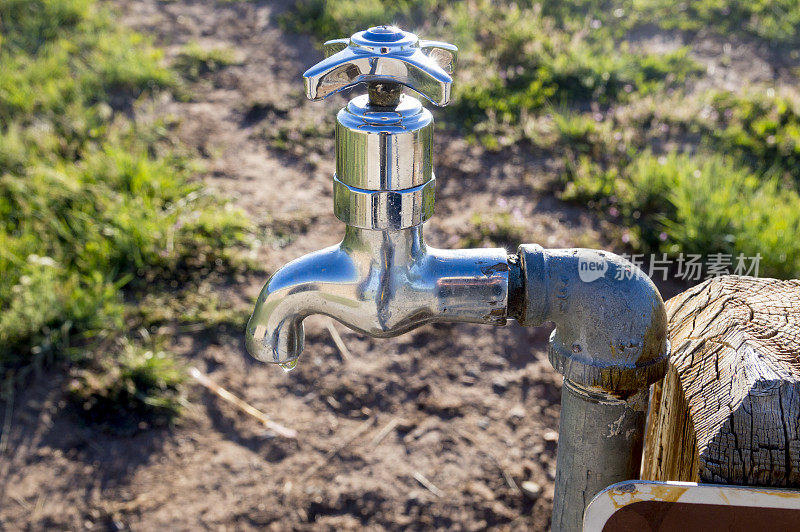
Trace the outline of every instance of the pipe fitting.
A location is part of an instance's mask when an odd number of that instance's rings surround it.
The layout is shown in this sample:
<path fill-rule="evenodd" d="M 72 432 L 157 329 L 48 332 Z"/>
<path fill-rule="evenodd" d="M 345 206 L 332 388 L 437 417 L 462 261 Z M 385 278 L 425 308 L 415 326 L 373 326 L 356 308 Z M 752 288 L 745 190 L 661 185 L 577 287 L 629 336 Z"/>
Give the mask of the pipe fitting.
<path fill-rule="evenodd" d="M 645 387 L 661 379 L 666 372 L 669 350 L 666 313 L 663 301 L 655 285 L 641 270 L 623 258 L 608 252 L 585 249 L 565 249 L 545 250 L 537 245 L 522 245 L 518 251 L 518 259 L 510 262 L 519 266 L 521 283 L 513 295 L 508 308 L 517 310 L 515 317 L 522 326 L 537 326 L 546 321 L 554 321 L 556 328 L 550 337 L 549 358 L 555 369 L 572 382 L 588 387 L 596 387 L 622 396 Z"/>

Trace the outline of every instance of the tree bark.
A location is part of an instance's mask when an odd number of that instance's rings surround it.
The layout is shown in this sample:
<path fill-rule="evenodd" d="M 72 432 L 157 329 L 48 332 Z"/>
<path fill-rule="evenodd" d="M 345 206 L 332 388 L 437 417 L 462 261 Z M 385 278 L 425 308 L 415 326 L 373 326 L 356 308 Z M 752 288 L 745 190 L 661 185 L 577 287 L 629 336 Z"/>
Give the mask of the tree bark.
<path fill-rule="evenodd" d="M 800 282 L 727 276 L 710 280 L 679 295 L 667 302 L 672 353 L 668 373 L 663 382 L 655 385 L 651 402 L 642 475 L 643 479 L 687 481 L 767 486 L 800 487 Z"/>

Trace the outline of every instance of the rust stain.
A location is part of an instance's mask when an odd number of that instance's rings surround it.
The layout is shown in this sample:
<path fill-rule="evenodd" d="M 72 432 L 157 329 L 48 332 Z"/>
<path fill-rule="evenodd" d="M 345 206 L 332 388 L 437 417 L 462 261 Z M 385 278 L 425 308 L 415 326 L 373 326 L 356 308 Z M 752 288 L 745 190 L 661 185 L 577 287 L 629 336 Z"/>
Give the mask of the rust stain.
<path fill-rule="evenodd" d="M 661 357 L 664 353 L 667 337 L 668 328 L 666 314 L 663 310 L 659 312 L 659 301 L 653 301 L 653 308 L 651 314 L 651 322 L 647 328 L 643 339 L 642 350 L 639 358 L 636 362 L 636 366 Z"/>
<path fill-rule="evenodd" d="M 654 500 L 661 500 L 667 502 L 677 502 L 680 498 L 689 488 L 681 486 L 657 485 L 659 486 L 654 486 L 652 492 L 654 496 Z"/>
<path fill-rule="evenodd" d="M 779 498 L 792 499 L 796 500 L 800 503 L 800 491 L 793 491 L 782 489 L 758 489 L 750 488 L 750 491 L 764 495 L 779 497 Z"/>
<path fill-rule="evenodd" d="M 608 493 L 614 507 L 618 509 L 637 502 L 651 501 L 678 502 L 680 498 L 689 488 L 682 486 L 658 485 L 642 485 L 638 492 L 634 483 L 630 483 L 611 489 Z"/>

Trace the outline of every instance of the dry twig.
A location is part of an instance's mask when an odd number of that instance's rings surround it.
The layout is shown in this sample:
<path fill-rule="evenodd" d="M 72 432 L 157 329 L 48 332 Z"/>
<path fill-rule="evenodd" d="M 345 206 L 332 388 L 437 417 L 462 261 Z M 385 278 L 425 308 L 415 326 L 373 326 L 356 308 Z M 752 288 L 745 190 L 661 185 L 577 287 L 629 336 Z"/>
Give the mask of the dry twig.
<path fill-rule="evenodd" d="M 369 450 L 371 451 L 375 449 L 381 442 L 384 439 L 398 426 L 401 420 L 400 418 L 395 417 L 388 422 L 379 432 L 372 440 L 369 445 Z"/>
<path fill-rule="evenodd" d="M 441 497 L 445 494 L 421 473 L 418 471 L 413 472 L 413 476 L 421 485 L 427 489 L 437 497 Z"/>
<path fill-rule="evenodd" d="M 487 451 L 480 451 L 480 453 L 489 458 L 497 467 L 499 469 L 507 484 L 512 490 L 518 494 L 522 494 L 522 491 L 516 483 L 513 478 L 494 455 Z M 465 440 L 472 444 L 477 446 L 477 442 L 468 434 L 460 428 L 455 428 L 454 431 Z"/>
<path fill-rule="evenodd" d="M 497 458 L 492 454 L 484 451 L 482 453 L 493 461 L 500 471 L 505 480 L 507 484 L 512 490 L 518 494 L 522 494 L 522 490 L 520 488 L 516 483 L 513 478 L 503 466 Z"/>
<path fill-rule="evenodd" d="M 328 318 L 326 321 L 326 326 L 339 352 L 343 362 L 345 363 L 349 362 L 352 358 L 352 356 L 344 342 L 336 329 L 332 319 Z"/>
<path fill-rule="evenodd" d="M 263 423 L 265 427 L 284 437 L 293 439 L 297 437 L 297 431 L 286 427 L 270 420 L 266 415 L 214 382 L 196 368 L 192 366 L 189 370 L 190 375 L 198 382 L 221 398 Z"/>
<path fill-rule="evenodd" d="M 31 511 L 32 509 L 31 505 L 17 495 L 10 495 L 10 498 L 16 502 L 21 506 L 27 511 Z"/>

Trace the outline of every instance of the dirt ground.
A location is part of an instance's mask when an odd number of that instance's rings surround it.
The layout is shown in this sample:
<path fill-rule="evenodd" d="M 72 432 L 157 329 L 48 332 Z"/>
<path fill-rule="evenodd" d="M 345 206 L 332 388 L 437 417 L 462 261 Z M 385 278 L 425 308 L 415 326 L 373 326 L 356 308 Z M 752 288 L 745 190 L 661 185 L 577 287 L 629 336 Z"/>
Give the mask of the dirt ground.
<path fill-rule="evenodd" d="M 546 358 L 547 328 L 431 325 L 391 340 L 374 340 L 336 325 L 353 358 L 344 363 L 321 317 L 306 320 L 306 348 L 297 368 L 290 373 L 248 358 L 239 335 L 215 340 L 188 333 L 175 337 L 175 347 L 190 363 L 276 421 L 300 432 L 297 441 L 280 438 L 198 386 L 191 387 L 186 415 L 174 430 L 144 430 L 131 437 L 116 437 L 88 429 L 68 413 L 61 391 L 64 387 L 59 373 L 43 375 L 15 399 L 0 470 L 0 529 L 229 529 L 312 530 L 399 527 L 477 530 L 487 528 L 544 530 L 550 525 L 561 383 Z M 173 57 L 186 42 L 233 47 L 239 62 L 197 83 L 190 102 L 162 101 L 153 112 L 170 114 L 180 119 L 180 138 L 207 160 L 209 185 L 241 206 L 258 222 L 282 227 L 290 239 L 270 239 L 258 253 L 268 273 L 295 257 L 339 241 L 344 227 L 332 216 L 333 115 L 345 99 L 312 104 L 303 98 L 301 72 L 321 57 L 306 38 L 285 35 L 273 18 L 282 7 L 271 3 L 162 2 L 135 0 L 119 3 L 125 14 L 123 22 L 151 34 Z M 440 134 L 436 140 L 437 214 L 426 226 L 428 243 L 440 247 L 457 246 L 473 213 L 512 211 L 530 225 L 526 241 L 558 248 L 603 241 L 603 230 L 586 211 L 561 204 L 547 192 L 548 162 L 518 151 L 493 156 L 463 142 L 457 134 Z M 296 132 L 309 125 L 331 134 L 325 141 L 299 139 L 289 151 L 272 150 L 264 137 L 281 128 Z M 243 284 L 219 286 L 225 297 L 254 298 L 265 280 L 263 275 L 250 275 Z M 542 491 L 526 495 L 520 488 L 525 481 L 537 484 Z"/>

